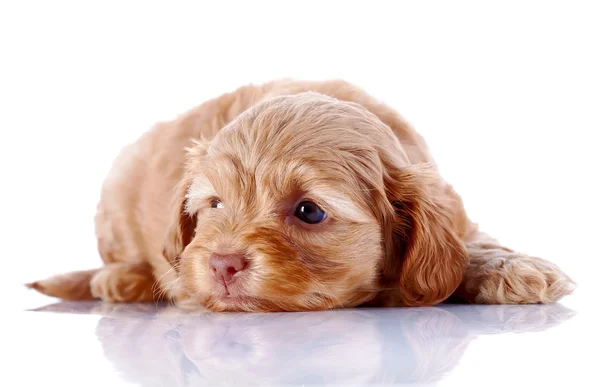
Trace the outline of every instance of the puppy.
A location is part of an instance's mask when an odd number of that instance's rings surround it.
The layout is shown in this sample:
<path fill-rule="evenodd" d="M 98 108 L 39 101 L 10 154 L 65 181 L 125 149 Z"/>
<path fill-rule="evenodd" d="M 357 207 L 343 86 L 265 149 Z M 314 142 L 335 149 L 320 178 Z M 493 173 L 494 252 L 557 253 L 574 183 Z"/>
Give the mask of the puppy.
<path fill-rule="evenodd" d="M 554 264 L 508 249 L 481 231 L 468 218 L 459 195 L 441 177 L 422 137 L 397 112 L 345 81 L 310 82 L 287 80 L 243 87 L 205 103 L 170 122 L 159 123 L 118 156 L 104 183 L 95 221 L 99 251 L 105 266 L 99 269 L 65 274 L 28 284 L 42 293 L 65 299 L 100 299 L 110 302 L 138 302 L 164 300 L 201 305 L 213 311 L 304 311 L 359 306 L 429 306 L 451 299 L 461 302 L 494 304 L 551 303 L 572 292 L 575 283 Z"/>

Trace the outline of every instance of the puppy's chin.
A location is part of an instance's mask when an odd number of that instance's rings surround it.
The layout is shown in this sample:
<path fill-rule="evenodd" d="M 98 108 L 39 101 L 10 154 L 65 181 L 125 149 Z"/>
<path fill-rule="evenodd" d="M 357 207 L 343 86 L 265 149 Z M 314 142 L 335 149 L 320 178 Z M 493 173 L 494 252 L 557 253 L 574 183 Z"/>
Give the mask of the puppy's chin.
<path fill-rule="evenodd" d="M 332 309 L 340 306 L 332 299 L 316 294 L 281 295 L 274 292 L 257 294 L 250 291 L 236 291 L 229 293 L 221 291 L 218 285 L 213 287 L 206 293 L 197 293 L 197 299 L 209 310 L 216 312 L 284 312 L 322 310 Z"/>
<path fill-rule="evenodd" d="M 214 312 L 295 312 L 308 311 L 327 310 L 343 306 L 341 305 L 336 305 L 330 300 L 321 300 L 316 295 L 311 302 L 302 302 L 302 299 L 295 302 L 292 299 L 288 300 L 272 300 L 261 298 L 257 298 L 245 296 L 240 297 L 222 296 L 209 295 L 204 302 L 204 306 L 208 309 Z"/>
<path fill-rule="evenodd" d="M 238 295 L 236 296 L 210 293 L 195 297 L 204 307 L 213 312 L 296 312 L 309 311 L 328 310 L 347 307 L 353 307 L 368 303 L 376 297 L 377 292 L 365 292 L 357 291 L 343 300 L 333 296 L 329 297 L 318 294 L 309 294 L 291 297 L 290 296 L 280 297 L 264 297 L 248 295 Z"/>
<path fill-rule="evenodd" d="M 308 310 L 305 308 L 301 308 L 289 302 L 277 302 L 261 298 L 246 296 L 225 296 L 209 295 L 204 302 L 206 308 L 214 312 L 275 312 Z"/>

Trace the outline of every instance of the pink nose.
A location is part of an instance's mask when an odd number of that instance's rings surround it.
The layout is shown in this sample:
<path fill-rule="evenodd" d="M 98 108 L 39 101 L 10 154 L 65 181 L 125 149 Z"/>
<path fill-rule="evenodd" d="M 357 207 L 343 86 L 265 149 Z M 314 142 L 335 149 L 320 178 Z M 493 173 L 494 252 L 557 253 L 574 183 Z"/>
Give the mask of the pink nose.
<path fill-rule="evenodd" d="M 233 276 L 238 272 L 244 270 L 247 264 L 247 261 L 244 255 L 237 253 L 221 254 L 217 253 L 213 253 L 209 260 L 209 267 L 216 279 L 220 282 L 227 284 L 232 282 Z"/>

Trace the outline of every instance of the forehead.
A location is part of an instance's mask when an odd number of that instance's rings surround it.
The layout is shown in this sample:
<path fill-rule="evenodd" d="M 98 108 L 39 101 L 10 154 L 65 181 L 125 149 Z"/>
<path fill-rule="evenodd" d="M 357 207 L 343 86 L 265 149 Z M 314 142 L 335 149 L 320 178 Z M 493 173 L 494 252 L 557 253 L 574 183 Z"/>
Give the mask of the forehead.
<path fill-rule="evenodd" d="M 356 188 L 361 184 L 353 173 L 340 164 L 307 158 L 294 158 L 284 155 L 276 160 L 263 160 L 256 164 L 247 164 L 237 155 L 219 153 L 205 158 L 201 164 L 202 172 L 194 179 L 190 190 L 191 196 L 217 196 L 227 201 L 259 209 L 266 206 L 292 205 L 303 198 L 313 200 L 328 210 L 354 221 L 370 221 L 368 215 L 368 198 L 364 191 Z"/>
<path fill-rule="evenodd" d="M 304 191 L 325 186 L 342 190 L 359 183 L 354 181 L 357 177 L 334 155 L 330 155 L 326 158 L 286 154 L 272 155 L 266 154 L 256 157 L 245 157 L 242 147 L 242 154 L 219 152 L 204 158 L 200 164 L 202 175 L 212 183 L 215 188 L 230 188 L 236 190 L 241 194 L 250 190 L 268 190 L 272 193 L 286 196 L 291 194 L 295 191 Z M 232 181 L 238 184 L 231 185 Z"/>
<path fill-rule="evenodd" d="M 231 126 L 213 141 L 204 157 L 194 164 L 197 168 L 192 174 L 193 178 L 189 196 L 194 199 L 203 196 L 217 196 L 224 200 L 258 208 L 265 205 L 291 204 L 300 199 L 311 199 L 342 217 L 346 217 L 355 221 L 371 221 L 369 215 L 369 179 L 377 178 L 377 169 L 369 149 L 356 144 L 350 145 L 342 139 L 346 129 L 323 126 L 289 125 L 281 129 L 280 123 L 271 121 L 258 123 L 254 120 Z"/>

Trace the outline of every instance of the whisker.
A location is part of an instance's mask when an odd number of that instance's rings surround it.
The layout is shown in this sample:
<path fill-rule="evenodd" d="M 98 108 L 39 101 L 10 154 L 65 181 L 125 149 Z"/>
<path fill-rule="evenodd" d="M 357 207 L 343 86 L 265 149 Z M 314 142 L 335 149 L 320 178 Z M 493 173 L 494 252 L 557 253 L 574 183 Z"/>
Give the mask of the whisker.
<path fill-rule="evenodd" d="M 154 283 L 152 287 L 152 294 L 156 297 L 155 304 L 157 307 L 158 305 L 158 300 L 160 300 L 167 292 L 167 290 L 170 290 L 170 285 L 165 288 L 161 285 L 161 280 L 167 275 L 171 273 L 174 269 L 174 267 L 171 267 L 171 268 L 161 275 Z"/>
<path fill-rule="evenodd" d="M 167 275 L 180 268 L 180 263 L 178 262 L 173 266 L 158 279 L 155 283 L 153 287 L 153 293 L 156 297 L 155 304 L 156 306 L 160 300 L 166 300 L 169 307 L 176 307 L 175 299 L 172 295 L 176 293 L 174 290 L 179 282 L 181 278 L 176 274 L 174 280 L 168 283 L 161 285 L 161 280 Z"/>

